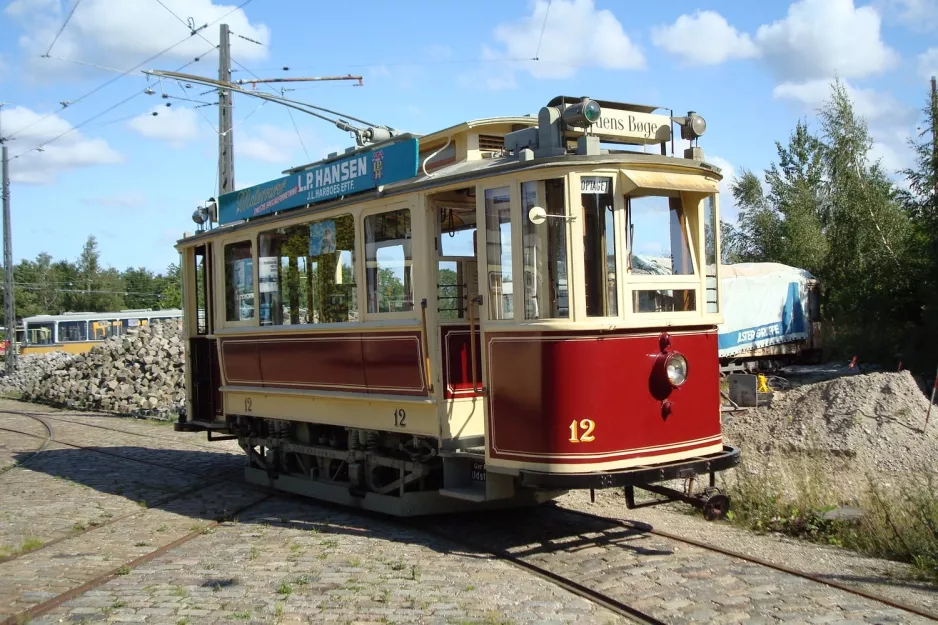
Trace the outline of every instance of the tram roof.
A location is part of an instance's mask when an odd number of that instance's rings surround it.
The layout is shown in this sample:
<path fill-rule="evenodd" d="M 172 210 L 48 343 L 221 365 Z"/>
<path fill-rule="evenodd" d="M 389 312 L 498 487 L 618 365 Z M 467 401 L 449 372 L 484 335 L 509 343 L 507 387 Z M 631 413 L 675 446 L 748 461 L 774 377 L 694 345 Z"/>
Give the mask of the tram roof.
<path fill-rule="evenodd" d="M 538 115 L 488 117 L 465 121 L 424 135 L 400 134 L 388 139 L 330 154 L 325 159 L 283 170 L 285 177 L 222 195 L 214 201 L 217 212 L 215 227 L 187 234 L 176 244 L 184 244 L 263 223 L 270 223 L 376 199 L 470 182 L 491 176 L 550 167 L 613 166 L 639 165 L 638 169 L 657 169 L 661 171 L 635 171 L 634 186 L 644 188 L 666 188 L 686 191 L 708 189 L 714 184 L 699 179 L 700 172 L 719 181 L 721 169 L 706 162 L 701 152 L 685 157 L 652 154 L 642 151 L 650 145 L 660 145 L 663 153 L 671 134 L 671 116 L 650 114 L 661 107 L 598 101 L 609 118 L 596 137 L 607 145 L 595 144 L 589 151 L 571 150 L 571 142 L 578 142 L 575 134 L 565 134 L 557 149 L 535 151 L 534 157 L 520 158 L 518 150 L 527 147 L 531 133 L 544 134 L 538 128 L 544 110 Z M 611 149 L 608 144 L 646 144 L 644 149 Z M 573 98 L 557 97 L 550 104 L 568 100 Z"/>
<path fill-rule="evenodd" d="M 45 322 L 95 320 L 116 320 L 160 317 L 181 317 L 183 313 L 181 309 L 149 310 L 128 310 L 117 312 L 69 312 L 58 315 L 37 315 L 23 318 L 22 322 L 36 323 Z"/>

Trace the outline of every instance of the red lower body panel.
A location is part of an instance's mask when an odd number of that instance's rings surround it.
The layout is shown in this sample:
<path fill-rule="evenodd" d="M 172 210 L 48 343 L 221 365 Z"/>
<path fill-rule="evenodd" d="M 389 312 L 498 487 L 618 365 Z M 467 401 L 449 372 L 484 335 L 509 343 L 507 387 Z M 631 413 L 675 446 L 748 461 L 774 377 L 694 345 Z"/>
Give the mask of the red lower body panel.
<path fill-rule="evenodd" d="M 489 397 L 489 454 L 491 459 L 545 465 L 569 465 L 565 470 L 591 470 L 593 464 L 607 467 L 646 464 L 690 455 L 722 444 L 716 331 L 710 328 L 696 331 L 676 331 L 670 334 L 670 350 L 684 355 L 688 363 L 688 377 L 682 386 L 672 389 L 656 367 L 663 351 L 659 334 L 646 331 L 606 333 L 518 332 L 486 333 Z"/>

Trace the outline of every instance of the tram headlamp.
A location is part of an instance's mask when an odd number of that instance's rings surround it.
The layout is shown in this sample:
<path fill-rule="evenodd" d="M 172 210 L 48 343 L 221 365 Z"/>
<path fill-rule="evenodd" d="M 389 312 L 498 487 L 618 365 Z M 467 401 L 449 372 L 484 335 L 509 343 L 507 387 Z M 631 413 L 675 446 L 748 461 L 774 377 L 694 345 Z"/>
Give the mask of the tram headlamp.
<path fill-rule="evenodd" d="M 680 125 L 681 129 L 681 138 L 687 140 L 693 140 L 698 138 L 706 132 L 707 125 L 705 119 L 693 111 L 689 111 L 687 115 L 683 117 L 672 117 L 672 120 Z"/>
<path fill-rule="evenodd" d="M 562 113 L 562 117 L 565 124 L 569 126 L 588 126 L 597 122 L 601 116 L 601 108 L 598 102 L 589 98 L 583 98 L 580 102 L 565 108 Z"/>
<path fill-rule="evenodd" d="M 682 354 L 676 352 L 672 352 L 667 355 L 664 364 L 665 372 L 669 382 L 672 386 L 676 388 L 682 385 L 686 380 L 688 372 L 688 365 L 686 359 Z"/>

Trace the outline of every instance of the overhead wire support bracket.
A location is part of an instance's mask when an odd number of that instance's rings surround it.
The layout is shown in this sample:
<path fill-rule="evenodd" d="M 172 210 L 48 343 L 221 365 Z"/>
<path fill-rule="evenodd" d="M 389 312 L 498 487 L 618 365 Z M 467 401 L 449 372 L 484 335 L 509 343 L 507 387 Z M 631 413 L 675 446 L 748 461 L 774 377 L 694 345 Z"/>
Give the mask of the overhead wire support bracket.
<path fill-rule="evenodd" d="M 269 78 L 265 79 L 240 79 L 234 82 L 238 84 L 246 84 L 275 83 L 298 82 L 329 81 L 335 81 L 354 80 L 358 83 L 352 86 L 363 86 L 363 76 L 345 75 L 347 76 L 306 77 Z"/>
<path fill-rule="evenodd" d="M 371 123 L 362 119 L 347 115 L 322 107 L 272 94 L 244 89 L 236 83 L 223 81 L 179 72 L 160 70 L 146 70 L 144 74 L 158 78 L 168 78 L 227 90 L 231 92 L 272 101 L 316 117 L 333 124 L 340 129 L 352 133 L 358 146 L 363 146 L 367 144 L 382 141 L 398 135 L 400 131 L 390 127 Z M 332 115 L 345 117 L 367 127 L 363 128 L 353 125 L 341 118 L 333 119 L 315 111 L 321 111 Z"/>

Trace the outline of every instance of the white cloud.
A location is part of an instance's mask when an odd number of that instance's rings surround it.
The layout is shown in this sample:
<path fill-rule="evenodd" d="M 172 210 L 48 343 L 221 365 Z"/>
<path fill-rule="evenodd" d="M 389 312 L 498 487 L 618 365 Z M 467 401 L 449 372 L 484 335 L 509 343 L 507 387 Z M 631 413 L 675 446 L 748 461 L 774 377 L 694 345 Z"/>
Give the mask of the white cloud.
<path fill-rule="evenodd" d="M 145 137 L 165 141 L 176 147 L 182 147 L 187 142 L 197 137 L 199 133 L 197 112 L 190 108 L 179 107 L 174 108 L 157 105 L 148 111 L 130 120 L 126 126 Z"/>
<path fill-rule="evenodd" d="M 760 26 L 754 39 L 773 72 L 784 80 L 801 81 L 838 75 L 845 78 L 857 78 L 879 73 L 896 66 L 899 55 L 881 40 L 881 18 L 873 7 L 854 7 L 854 0 L 801 0 L 789 6 L 787 17 L 771 24 Z"/>
<path fill-rule="evenodd" d="M 72 129 L 71 124 L 55 114 L 43 119 L 44 115 L 20 106 L 8 109 L 4 106 L 3 117 L 4 128 L 12 129 L 11 134 L 16 134 L 16 140 L 10 149 L 12 161 L 10 167 L 12 181 L 33 184 L 48 184 L 53 182 L 57 174 L 73 169 L 98 165 L 122 163 L 124 158 L 103 139 L 86 137 L 77 130 L 64 134 Z M 52 139 L 56 139 L 40 151 L 26 151 Z"/>
<path fill-rule="evenodd" d="M 710 65 L 719 64 L 731 59 L 745 59 L 759 57 L 759 50 L 748 34 L 739 32 L 727 22 L 723 16 L 714 11 L 698 11 L 693 15 L 682 15 L 670 26 L 652 28 L 652 40 L 653 44 L 676 56 L 681 57 L 687 65 Z"/>
<path fill-rule="evenodd" d="M 236 127 L 234 143 L 235 156 L 283 166 L 293 166 L 317 160 L 332 152 L 343 150 L 345 146 L 339 147 L 322 143 L 312 131 L 301 125 L 298 130 L 303 139 L 301 143 L 296 130 L 292 127 L 280 127 L 268 124 L 260 124 L 252 128 L 245 130 L 239 134 Z"/>
<path fill-rule="evenodd" d="M 933 47 L 918 56 L 918 65 L 919 73 L 922 77 L 927 79 L 933 76 L 938 76 L 938 47 Z"/>
<path fill-rule="evenodd" d="M 581 67 L 597 67 L 609 70 L 626 70 L 645 69 L 645 58 L 639 47 L 632 42 L 613 13 L 607 9 L 597 10 L 593 0 L 555 0 L 550 4 L 545 0 L 536 0 L 531 14 L 515 22 L 501 24 L 494 29 L 493 36 L 499 47 L 483 46 L 482 55 L 486 60 L 511 59 L 487 65 L 484 72 L 473 72 L 465 76 L 461 82 L 494 89 L 515 87 L 514 72 L 521 69 L 540 79 L 554 79 L 571 78 Z M 533 60 L 536 53 L 540 60 Z"/>
<path fill-rule="evenodd" d="M 886 19 L 903 24 L 914 31 L 923 32 L 938 28 L 938 0 L 877 0 L 874 5 Z"/>
<path fill-rule="evenodd" d="M 881 120 L 902 121 L 911 123 L 915 117 L 914 109 L 902 104 L 891 95 L 867 88 L 856 88 L 847 81 L 842 81 L 848 95 L 853 102 L 854 112 L 863 117 L 869 122 L 875 122 Z M 793 100 L 802 104 L 813 111 L 820 107 L 832 95 L 832 81 L 824 79 L 819 79 L 800 83 L 782 83 L 774 88 L 773 93 L 774 98 Z"/>
<path fill-rule="evenodd" d="M 54 45 L 51 56 L 126 69 L 183 40 L 189 32 L 189 28 L 156 2 L 151 0 L 83 0 Z M 33 72 L 62 76 L 75 74 L 75 65 L 37 57 L 46 53 L 73 2 L 60 0 L 16 0 L 6 8 L 6 14 L 24 30 L 19 39 L 20 45 L 30 58 L 29 65 Z M 184 20 L 192 18 L 196 27 L 212 22 L 234 9 L 236 5 L 216 4 L 211 0 L 163 0 L 165 4 Z M 219 26 L 214 24 L 164 54 L 160 59 L 189 60 L 205 53 L 219 39 Z M 243 10 L 238 9 L 224 18 L 233 32 L 266 43 L 270 41 L 270 29 L 263 24 L 253 25 Z M 252 61 L 266 58 L 268 49 L 233 35 L 231 39 L 232 56 L 243 61 Z"/>

